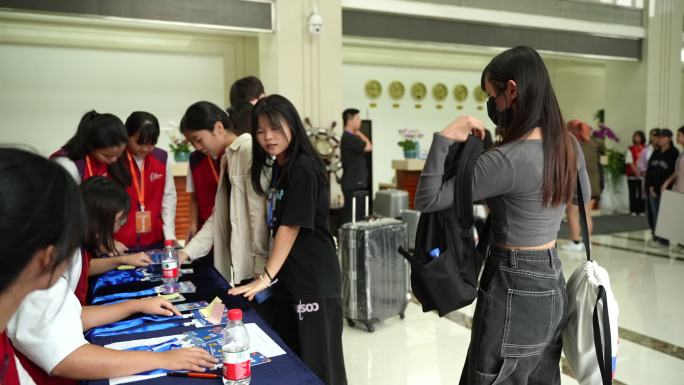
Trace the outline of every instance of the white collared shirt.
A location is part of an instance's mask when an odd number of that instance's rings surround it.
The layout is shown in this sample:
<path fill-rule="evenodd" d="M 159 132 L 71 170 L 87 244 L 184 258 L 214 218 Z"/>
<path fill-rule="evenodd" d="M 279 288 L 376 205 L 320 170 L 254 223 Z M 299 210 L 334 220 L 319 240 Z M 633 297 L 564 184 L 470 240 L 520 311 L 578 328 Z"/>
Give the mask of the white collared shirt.
<path fill-rule="evenodd" d="M 55 285 L 48 289 L 34 291 L 25 298 L 17 311 L 10 320 L 7 326 L 7 334 L 16 350 L 22 353 L 31 361 L 47 373 L 51 373 L 54 368 L 66 357 L 81 346 L 89 343 L 84 337 L 81 316 L 81 305 L 74 292 L 80 276 L 82 263 L 80 249 L 72 259 L 71 265 L 59 279 Z"/>

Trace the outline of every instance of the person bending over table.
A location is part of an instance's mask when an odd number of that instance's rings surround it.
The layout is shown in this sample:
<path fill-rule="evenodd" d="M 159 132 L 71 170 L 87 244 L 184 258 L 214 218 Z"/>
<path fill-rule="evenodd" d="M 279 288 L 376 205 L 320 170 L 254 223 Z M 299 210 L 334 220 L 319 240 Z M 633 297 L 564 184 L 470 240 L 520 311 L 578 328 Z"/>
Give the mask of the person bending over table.
<path fill-rule="evenodd" d="M 20 360 L 38 384 L 76 384 L 76 380 L 98 379 L 125 376 L 156 369 L 203 371 L 214 366 L 217 361 L 205 350 L 198 348 L 181 349 L 164 352 L 120 351 L 90 344 L 84 339 L 83 331 L 123 319 L 137 313 L 171 316 L 180 314 L 171 303 L 160 297 L 131 300 L 109 305 L 93 306 L 84 306 L 90 255 L 95 250 L 104 253 L 113 252 L 114 244 L 112 236 L 125 217 L 124 212 L 117 204 L 126 194 L 122 187 L 109 179 L 102 177 L 93 177 L 83 183 L 81 189 L 89 216 L 89 226 L 83 252 L 77 251 L 72 263 L 66 274 L 50 289 L 33 292 L 21 304 L 19 309 L 9 322 L 8 334 L 19 354 Z M 94 210 L 92 206 L 108 207 L 110 211 Z M 109 228 L 105 228 L 101 222 L 107 220 Z M 107 258 L 95 258 L 94 261 L 109 259 Z M 100 214 L 97 219 L 90 215 Z M 105 229 L 98 232 L 92 230 Z"/>

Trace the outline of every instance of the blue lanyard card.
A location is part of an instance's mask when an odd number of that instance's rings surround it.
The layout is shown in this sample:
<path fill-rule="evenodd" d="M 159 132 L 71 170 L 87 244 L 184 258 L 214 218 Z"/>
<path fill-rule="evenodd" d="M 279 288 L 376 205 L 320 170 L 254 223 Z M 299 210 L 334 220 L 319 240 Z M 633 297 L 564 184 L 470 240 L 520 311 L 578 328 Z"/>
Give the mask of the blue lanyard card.
<path fill-rule="evenodd" d="M 180 312 L 193 311 L 191 310 L 201 309 L 206 307 L 209 305 L 207 301 L 197 301 L 199 302 L 194 302 L 176 305 L 176 309 Z"/>

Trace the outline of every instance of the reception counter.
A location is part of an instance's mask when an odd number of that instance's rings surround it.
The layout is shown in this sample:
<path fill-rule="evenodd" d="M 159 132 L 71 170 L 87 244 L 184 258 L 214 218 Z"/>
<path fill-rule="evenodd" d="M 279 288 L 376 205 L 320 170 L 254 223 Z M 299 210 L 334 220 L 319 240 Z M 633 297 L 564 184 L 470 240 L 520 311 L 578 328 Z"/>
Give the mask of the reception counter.
<path fill-rule="evenodd" d="M 408 192 L 409 196 L 409 208 L 414 209 L 415 194 L 417 187 L 419 178 L 425 164 L 425 159 L 404 159 L 402 160 L 392 160 L 392 167 L 396 173 L 396 182 L 397 188 Z"/>

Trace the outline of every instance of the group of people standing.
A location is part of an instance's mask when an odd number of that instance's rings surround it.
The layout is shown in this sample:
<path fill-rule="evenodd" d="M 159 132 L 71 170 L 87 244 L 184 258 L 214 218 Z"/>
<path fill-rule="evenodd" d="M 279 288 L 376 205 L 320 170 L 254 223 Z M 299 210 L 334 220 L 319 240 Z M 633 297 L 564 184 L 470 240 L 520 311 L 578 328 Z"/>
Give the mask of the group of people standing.
<path fill-rule="evenodd" d="M 628 177 L 630 212 L 634 215 L 646 213 L 653 238 L 648 244 L 653 247 L 667 247 L 669 244 L 668 240 L 656 236 L 655 232 L 662 194 L 669 189 L 684 194 L 684 155 L 678 151 L 673 142 L 673 132 L 666 128 L 654 128 L 649 133 L 649 140 L 647 144 L 644 131 L 638 131 L 633 134 L 632 143 L 625 155 L 626 173 Z M 677 132 L 676 142 L 684 147 L 684 125 Z"/>
<path fill-rule="evenodd" d="M 0 332 L 0 353 L 5 358 L 0 365 L 0 384 L 70 384 L 82 380 L 119 377 L 156 369 L 203 371 L 216 365 L 216 359 L 200 348 L 178 349 L 165 352 L 119 351 L 89 344 L 83 332 L 140 313 L 164 316 L 180 315 L 173 305 L 161 297 L 125 301 L 109 305 L 87 305 L 88 277 L 125 265 L 145 267 L 153 261 L 142 251 L 157 248 L 175 237 L 176 193 L 167 153 L 156 146 L 160 131 L 157 119 L 150 112 L 136 111 L 123 123 L 116 115 L 90 111 L 83 116 L 73 137 L 48 160 L 21 149 L 0 148 L 0 192 L 3 217 L 0 223 Z M 254 307 L 303 361 L 327 384 L 346 384 L 342 344 L 341 273 L 328 223 L 329 187 L 325 166 L 312 147 L 295 106 L 282 95 L 266 95 L 260 80 L 249 76 L 234 83 L 230 91 L 231 107 L 225 110 L 205 100 L 193 104 L 184 112 L 179 129 L 197 150 L 191 156 L 187 179 L 192 198 L 192 223 L 185 246 L 179 253 L 182 261 L 193 261 L 209 256 L 217 270 L 234 286 L 228 293 L 253 299 L 259 292 L 268 291 Z M 315 311 L 302 313 L 301 304 L 316 303 Z"/>

